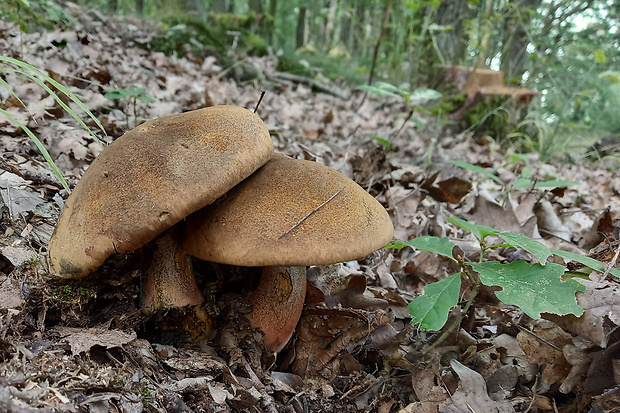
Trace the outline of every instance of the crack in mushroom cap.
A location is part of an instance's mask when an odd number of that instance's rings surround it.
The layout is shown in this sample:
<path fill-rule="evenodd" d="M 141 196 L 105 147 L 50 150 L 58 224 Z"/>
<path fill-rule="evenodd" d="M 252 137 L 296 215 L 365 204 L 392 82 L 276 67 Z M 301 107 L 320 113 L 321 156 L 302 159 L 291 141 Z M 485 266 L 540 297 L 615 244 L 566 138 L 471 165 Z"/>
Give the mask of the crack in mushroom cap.
<path fill-rule="evenodd" d="M 67 200 L 66 205 L 48 247 L 50 264 L 53 271 L 66 278 L 80 278 L 87 275 L 98 267 L 114 252 L 125 253 L 134 251 L 193 212 L 213 202 L 268 161 L 273 152 L 273 145 L 267 128 L 258 115 L 244 108 L 232 106 L 216 106 L 150 120 L 129 131 L 107 147 L 91 164 Z"/>
<path fill-rule="evenodd" d="M 387 212 L 380 203 L 352 180 L 331 168 L 318 163 L 293 159 L 281 154 L 275 154 L 270 161 L 212 205 L 206 207 L 189 217 L 183 246 L 191 255 L 204 260 L 226 264 L 245 266 L 308 265 L 325 265 L 363 257 L 388 244 L 393 236 L 393 225 Z M 302 218 L 315 209 L 313 213 L 296 226 Z M 333 196 L 330 201 L 317 208 Z"/>

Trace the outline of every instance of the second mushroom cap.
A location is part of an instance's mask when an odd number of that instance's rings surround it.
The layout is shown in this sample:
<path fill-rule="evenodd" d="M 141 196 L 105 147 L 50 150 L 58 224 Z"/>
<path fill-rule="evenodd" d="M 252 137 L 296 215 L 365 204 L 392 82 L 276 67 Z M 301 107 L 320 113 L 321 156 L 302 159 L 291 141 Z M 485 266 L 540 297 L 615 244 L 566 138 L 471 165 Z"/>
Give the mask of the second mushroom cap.
<path fill-rule="evenodd" d="M 293 159 L 281 154 L 275 154 L 270 161 L 216 202 L 189 217 L 184 244 L 189 254 L 204 260 L 242 266 L 325 265 L 363 257 L 389 243 L 393 234 L 393 225 L 387 212 L 380 203 L 352 180 L 327 166 L 313 162 Z"/>

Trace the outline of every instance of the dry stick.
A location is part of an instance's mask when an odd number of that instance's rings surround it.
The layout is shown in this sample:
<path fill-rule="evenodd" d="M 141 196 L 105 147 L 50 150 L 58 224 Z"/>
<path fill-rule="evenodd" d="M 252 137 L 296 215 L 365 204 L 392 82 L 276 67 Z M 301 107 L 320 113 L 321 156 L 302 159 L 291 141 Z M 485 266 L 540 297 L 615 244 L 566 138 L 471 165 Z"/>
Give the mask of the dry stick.
<path fill-rule="evenodd" d="M 391 5 L 392 1 L 388 0 L 387 2 L 384 22 L 380 30 L 377 41 L 374 48 L 373 57 L 369 77 L 368 85 L 371 86 L 373 80 L 375 68 L 379 50 L 380 44 L 385 33 L 387 29 L 389 22 L 391 10 Z M 362 100 L 358 107 L 358 110 L 363 105 L 369 92 L 365 92 Z"/>
<path fill-rule="evenodd" d="M 302 218 L 290 228 L 281 235 L 278 239 L 281 239 L 297 227 L 304 221 L 314 213 L 333 199 L 341 192 L 345 189 L 345 186 L 341 188 L 324 202 L 311 211 Z"/>
<path fill-rule="evenodd" d="M 266 92 L 263 90 L 261 90 L 261 93 L 258 101 L 254 110 L 254 113 L 256 113 L 261 103 Z"/>
<path fill-rule="evenodd" d="M 620 255 L 620 246 L 618 246 L 618 247 L 615 254 L 613 258 L 608 264 L 608 266 L 605 271 L 602 279 L 606 279 L 609 275 L 610 271 L 615 267 L 617 262 Z"/>

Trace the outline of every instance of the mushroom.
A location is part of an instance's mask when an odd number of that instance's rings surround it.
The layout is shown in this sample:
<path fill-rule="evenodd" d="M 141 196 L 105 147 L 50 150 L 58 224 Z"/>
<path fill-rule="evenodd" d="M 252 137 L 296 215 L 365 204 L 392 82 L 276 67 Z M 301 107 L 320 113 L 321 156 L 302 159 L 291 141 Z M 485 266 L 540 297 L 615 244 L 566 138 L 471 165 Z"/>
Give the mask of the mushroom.
<path fill-rule="evenodd" d="M 258 288 L 248 298 L 253 307 L 248 316 L 251 326 L 264 331 L 266 347 L 275 352 L 281 351 L 292 335 L 302 312 L 306 288 L 306 266 L 331 264 L 363 257 L 388 244 L 393 236 L 393 225 L 387 212 L 379 202 L 353 181 L 333 169 L 318 163 L 293 159 L 281 154 L 274 154 L 270 161 L 216 202 L 188 217 L 183 247 L 191 255 L 203 260 L 229 265 L 263 267 Z"/>
<path fill-rule="evenodd" d="M 167 231 L 153 243 L 166 253 L 154 253 L 150 266 L 142 277 L 142 306 L 146 313 L 161 309 L 202 304 L 203 298 L 197 287 L 191 268 L 191 261 L 179 246 L 180 236 L 178 228 L 169 229 L 193 212 L 213 202 L 269 160 L 273 152 L 273 146 L 268 129 L 257 115 L 244 108 L 232 106 L 216 106 L 150 120 L 126 133 L 111 144 L 94 160 L 66 201 L 66 205 L 48 246 L 48 257 L 51 270 L 64 278 L 82 278 L 92 272 L 114 253 L 125 254 L 136 250 Z"/>

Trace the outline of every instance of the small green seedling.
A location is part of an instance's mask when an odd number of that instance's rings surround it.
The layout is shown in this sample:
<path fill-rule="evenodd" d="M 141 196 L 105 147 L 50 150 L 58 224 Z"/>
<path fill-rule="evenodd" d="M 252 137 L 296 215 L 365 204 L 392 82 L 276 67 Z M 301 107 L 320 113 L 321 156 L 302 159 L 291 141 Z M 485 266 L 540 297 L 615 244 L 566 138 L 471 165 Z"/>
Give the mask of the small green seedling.
<path fill-rule="evenodd" d="M 449 276 L 424 288 L 424 295 L 416 298 L 407 306 L 412 316 L 412 323 L 418 323 L 421 330 L 437 331 L 443 328 L 447 321 L 450 310 L 458 304 L 462 277 L 469 279 L 473 286 L 466 305 L 455 322 L 438 341 L 446 337 L 448 333 L 458 326 L 472 304 L 482 285 L 502 287 L 495 293 L 498 299 L 505 303 L 518 306 L 529 316 L 535 319 L 540 318 L 542 313 L 582 315 L 583 310 L 577 303 L 575 297 L 576 292 L 585 290 L 585 286 L 573 279 L 564 280 L 565 266 L 547 262 L 548 257 L 555 255 L 576 261 L 596 271 L 605 271 L 604 263 L 581 255 L 548 248 L 541 243 L 524 235 L 498 231 L 492 227 L 474 224 L 458 218 L 448 218 L 451 222 L 472 233 L 479 241 L 481 250 L 479 262 L 469 262 L 453 256 L 454 243 L 447 238 L 423 236 L 407 241 L 394 241 L 385 248 L 401 249 L 407 246 L 443 256 L 459 264 L 460 272 Z M 520 248 L 530 253 L 537 259 L 538 263 L 529 263 L 521 260 L 506 264 L 495 261 L 483 262 L 485 251 L 499 247 L 507 247 Z M 610 273 L 620 278 L 620 270 L 611 268 Z M 497 243 L 488 243 L 491 239 L 504 241 Z"/>
<path fill-rule="evenodd" d="M 131 86 L 127 89 L 115 89 L 108 92 L 104 94 L 104 98 L 116 100 L 129 99 L 133 107 L 134 126 L 138 125 L 137 124 L 137 108 L 136 108 L 138 100 L 149 103 L 156 102 L 156 100 L 150 97 L 145 94 L 146 88 L 134 86 Z M 129 116 L 126 114 L 127 129 L 129 129 Z"/>
<path fill-rule="evenodd" d="M 389 96 L 403 99 L 404 102 L 408 109 L 408 113 L 401 127 L 390 137 L 382 140 L 388 143 L 399 135 L 416 110 L 425 113 L 429 113 L 429 111 L 422 107 L 421 104 L 437 99 L 441 98 L 442 94 L 436 90 L 424 88 L 420 88 L 410 92 L 386 82 L 377 82 L 373 85 L 366 85 L 358 86 L 357 89 L 379 96 Z M 374 139 L 386 146 L 384 142 L 375 137 Z M 424 124 L 417 124 L 418 127 L 422 127 Z M 391 150 L 391 144 L 388 149 Z"/>

